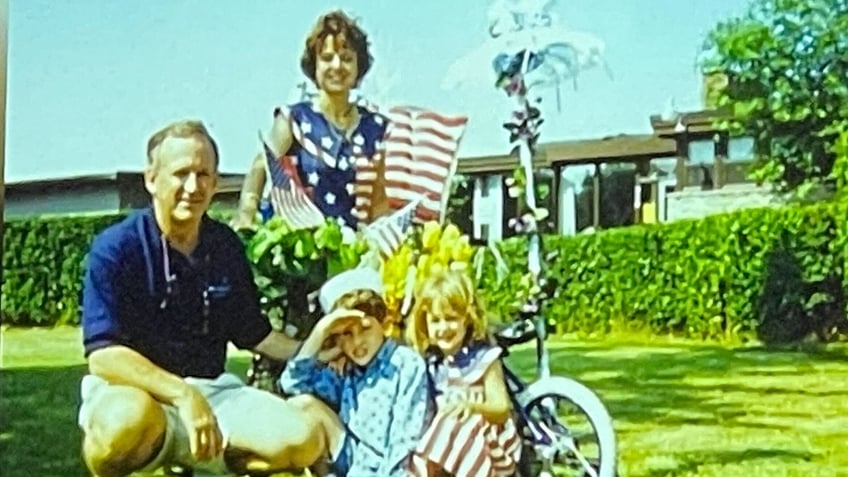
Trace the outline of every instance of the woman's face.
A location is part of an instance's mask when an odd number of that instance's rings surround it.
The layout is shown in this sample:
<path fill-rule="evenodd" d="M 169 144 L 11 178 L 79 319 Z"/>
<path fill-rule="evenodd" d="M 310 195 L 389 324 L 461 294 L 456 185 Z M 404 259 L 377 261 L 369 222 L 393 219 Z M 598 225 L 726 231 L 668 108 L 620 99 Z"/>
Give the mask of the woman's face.
<path fill-rule="evenodd" d="M 337 42 L 335 35 L 328 35 L 319 49 L 316 56 L 316 70 L 315 74 L 317 85 L 320 89 L 328 93 L 347 93 L 356 85 L 358 73 L 358 65 L 356 53 L 348 47 L 344 37 L 340 37 Z"/>

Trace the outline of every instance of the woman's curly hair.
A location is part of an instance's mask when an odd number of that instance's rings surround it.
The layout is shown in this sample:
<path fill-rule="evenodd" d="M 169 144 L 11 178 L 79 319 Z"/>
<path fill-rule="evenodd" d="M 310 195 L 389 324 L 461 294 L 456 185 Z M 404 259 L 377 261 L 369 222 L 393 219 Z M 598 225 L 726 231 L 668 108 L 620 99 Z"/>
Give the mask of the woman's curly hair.
<path fill-rule="evenodd" d="M 354 20 L 340 10 L 335 10 L 320 17 L 305 42 L 305 47 L 301 59 L 301 69 L 307 77 L 315 83 L 315 78 L 318 51 L 322 48 L 327 37 L 332 35 L 337 46 L 344 45 L 351 49 L 356 54 L 358 69 L 356 81 L 359 82 L 369 70 L 374 58 L 369 53 L 367 36 Z"/>

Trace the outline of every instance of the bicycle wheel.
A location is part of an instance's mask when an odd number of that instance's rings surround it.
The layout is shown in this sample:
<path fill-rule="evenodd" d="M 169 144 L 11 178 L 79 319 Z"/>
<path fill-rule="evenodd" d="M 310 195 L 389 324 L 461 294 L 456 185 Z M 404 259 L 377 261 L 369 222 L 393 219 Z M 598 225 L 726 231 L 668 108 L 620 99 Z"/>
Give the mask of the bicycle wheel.
<path fill-rule="evenodd" d="M 554 376 L 533 382 L 518 398 L 526 422 L 525 431 L 526 448 L 532 452 L 533 475 L 548 476 L 613 477 L 617 475 L 617 459 L 616 438 L 610 415 L 603 403 L 593 391 L 578 381 L 566 377 Z"/>

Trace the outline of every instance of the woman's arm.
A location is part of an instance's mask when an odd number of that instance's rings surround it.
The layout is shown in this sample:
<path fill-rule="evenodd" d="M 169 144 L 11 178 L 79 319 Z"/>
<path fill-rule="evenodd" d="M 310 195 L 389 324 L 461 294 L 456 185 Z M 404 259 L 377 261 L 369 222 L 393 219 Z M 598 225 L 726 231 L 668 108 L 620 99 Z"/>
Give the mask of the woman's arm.
<path fill-rule="evenodd" d="M 249 227 L 253 224 L 258 209 L 258 205 L 267 179 L 266 174 L 266 167 L 267 159 L 263 150 L 258 153 L 253 160 L 249 170 L 245 177 L 240 197 L 239 209 L 234 221 L 234 228 Z M 279 111 L 275 116 L 269 135 L 269 146 L 278 157 L 288 152 L 292 144 L 293 138 L 288 116 Z"/>
<path fill-rule="evenodd" d="M 265 172 L 265 159 L 264 154 L 260 152 L 254 159 L 245 177 L 240 196 L 238 211 L 233 223 L 234 228 L 241 228 L 250 227 L 254 222 L 262 192 L 264 188 L 266 176 Z"/>

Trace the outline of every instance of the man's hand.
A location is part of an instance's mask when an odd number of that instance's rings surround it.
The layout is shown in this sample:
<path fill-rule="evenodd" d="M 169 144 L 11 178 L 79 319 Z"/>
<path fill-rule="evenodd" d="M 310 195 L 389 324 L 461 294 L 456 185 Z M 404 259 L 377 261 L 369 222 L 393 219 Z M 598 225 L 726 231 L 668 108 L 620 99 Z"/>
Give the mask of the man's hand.
<path fill-rule="evenodd" d="M 224 444 L 221 432 L 214 414 L 207 400 L 193 387 L 188 385 L 184 394 L 172 403 L 178 409 L 179 415 L 187 430 L 190 441 L 191 454 L 199 461 L 207 461 L 219 456 L 223 452 Z"/>

